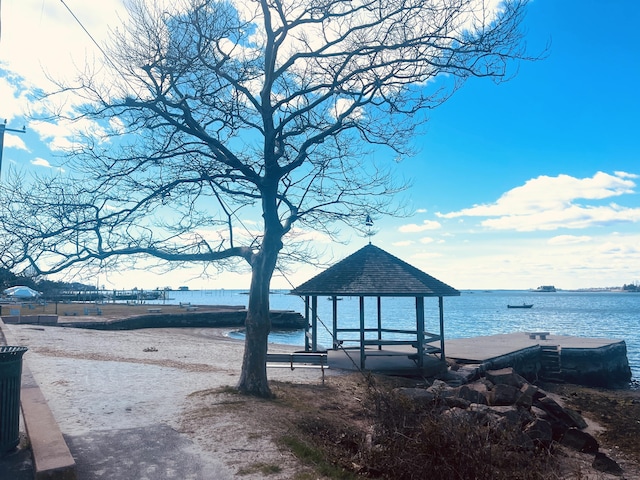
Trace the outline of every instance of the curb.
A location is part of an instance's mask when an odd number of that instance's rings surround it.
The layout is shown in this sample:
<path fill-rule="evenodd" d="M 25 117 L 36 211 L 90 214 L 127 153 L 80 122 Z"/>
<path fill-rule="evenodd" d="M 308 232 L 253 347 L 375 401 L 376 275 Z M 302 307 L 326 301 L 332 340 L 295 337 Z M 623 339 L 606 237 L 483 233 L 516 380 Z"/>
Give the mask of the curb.
<path fill-rule="evenodd" d="M 21 382 L 21 407 L 23 419 L 31 447 L 34 465 L 34 479 L 39 480 L 77 480 L 77 471 L 75 462 L 43 394 L 28 367 L 28 359 L 23 359 L 23 364 Z M 15 345 L 11 335 L 4 326 L 4 322 L 0 318 L 0 329 L 5 337 L 7 344 Z"/>

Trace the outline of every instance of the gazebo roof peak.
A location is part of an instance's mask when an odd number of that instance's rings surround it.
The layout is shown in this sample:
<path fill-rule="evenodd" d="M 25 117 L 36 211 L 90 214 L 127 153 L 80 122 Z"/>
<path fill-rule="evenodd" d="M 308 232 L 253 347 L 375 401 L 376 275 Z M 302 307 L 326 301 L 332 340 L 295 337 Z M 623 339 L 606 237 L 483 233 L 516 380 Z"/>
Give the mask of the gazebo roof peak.
<path fill-rule="evenodd" d="M 459 291 L 372 244 L 368 244 L 362 248 L 306 282 L 292 290 L 293 294 L 314 296 L 319 295 L 370 296 L 414 297 L 445 296 L 456 296 L 461 295 Z"/>

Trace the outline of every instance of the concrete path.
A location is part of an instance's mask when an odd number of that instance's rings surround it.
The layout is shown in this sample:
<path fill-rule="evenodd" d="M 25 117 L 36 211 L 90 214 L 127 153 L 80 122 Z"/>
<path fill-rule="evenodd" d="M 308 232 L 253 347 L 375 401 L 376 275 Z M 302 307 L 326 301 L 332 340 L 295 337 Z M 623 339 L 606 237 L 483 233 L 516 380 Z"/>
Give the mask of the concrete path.
<path fill-rule="evenodd" d="M 182 480 L 229 479 L 233 476 L 228 468 L 206 455 L 187 437 L 164 424 L 157 424 L 138 428 L 101 430 L 81 435 L 66 435 L 65 439 L 76 460 L 78 479 L 98 480 L 96 479 L 166 480 L 177 479 Z"/>

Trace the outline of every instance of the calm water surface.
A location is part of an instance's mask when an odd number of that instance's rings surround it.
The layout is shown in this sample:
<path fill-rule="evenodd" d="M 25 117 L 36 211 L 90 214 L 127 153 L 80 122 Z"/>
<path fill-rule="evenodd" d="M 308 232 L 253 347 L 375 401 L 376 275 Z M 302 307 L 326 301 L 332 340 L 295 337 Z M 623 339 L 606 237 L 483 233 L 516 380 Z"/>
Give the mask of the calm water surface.
<path fill-rule="evenodd" d="M 497 291 L 463 291 L 460 297 L 444 297 L 445 338 L 458 338 L 533 330 L 550 332 L 554 334 L 625 340 L 634 381 L 640 379 L 640 293 L 596 292 L 566 292 L 542 293 L 527 291 Z M 234 290 L 202 290 L 198 291 L 172 291 L 166 303 L 190 302 L 194 304 L 247 305 L 248 297 L 245 292 Z M 389 328 L 411 328 L 415 320 L 415 300 L 411 298 L 382 298 L 383 323 Z M 332 303 L 322 296 L 318 301 L 320 321 L 327 327 L 319 326 L 319 343 L 328 347 L 332 344 L 330 332 L 332 321 L 331 309 Z M 271 308 L 277 310 L 293 310 L 304 314 L 304 301 L 283 291 L 271 294 Z M 337 305 L 341 325 L 358 325 L 358 297 L 344 297 Z M 426 330 L 438 332 L 438 300 L 426 298 L 425 302 Z M 304 338 L 301 331 L 287 332 L 273 332 L 269 341 L 303 346 Z M 372 328 L 376 325 L 376 298 L 366 298 L 365 306 Z M 532 309 L 508 309 L 507 304 L 533 303 Z"/>

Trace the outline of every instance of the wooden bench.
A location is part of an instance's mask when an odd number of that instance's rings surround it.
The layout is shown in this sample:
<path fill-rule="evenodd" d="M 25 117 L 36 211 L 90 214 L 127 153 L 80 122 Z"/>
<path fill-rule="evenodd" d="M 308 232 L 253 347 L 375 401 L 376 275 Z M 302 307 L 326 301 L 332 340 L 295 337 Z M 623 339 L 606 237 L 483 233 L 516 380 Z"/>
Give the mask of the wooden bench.
<path fill-rule="evenodd" d="M 152 307 L 154 308 L 149 308 L 147 309 L 148 313 L 161 313 L 162 311 L 162 309 L 157 307 Z"/>
<path fill-rule="evenodd" d="M 197 311 L 199 307 L 195 306 L 186 306 L 186 311 Z"/>
<path fill-rule="evenodd" d="M 179 305 L 180 308 L 183 308 L 188 307 L 192 304 L 189 302 L 180 302 Z"/>
<path fill-rule="evenodd" d="M 548 332 L 526 332 L 526 333 L 529 337 L 531 339 L 535 340 L 537 336 L 541 340 L 546 340 L 546 337 L 551 334 Z"/>
<path fill-rule="evenodd" d="M 322 379 L 323 385 L 325 378 L 325 368 L 328 368 L 328 356 L 326 353 L 310 352 L 298 352 L 294 353 L 267 353 L 267 367 L 289 367 L 292 371 L 296 368 L 320 368 L 322 372 Z"/>
<path fill-rule="evenodd" d="M 94 314 L 96 315 L 100 315 L 102 314 L 102 310 L 101 309 L 97 307 L 95 308 L 91 308 L 85 307 L 84 310 L 84 315 L 90 315 Z"/>

